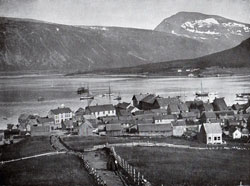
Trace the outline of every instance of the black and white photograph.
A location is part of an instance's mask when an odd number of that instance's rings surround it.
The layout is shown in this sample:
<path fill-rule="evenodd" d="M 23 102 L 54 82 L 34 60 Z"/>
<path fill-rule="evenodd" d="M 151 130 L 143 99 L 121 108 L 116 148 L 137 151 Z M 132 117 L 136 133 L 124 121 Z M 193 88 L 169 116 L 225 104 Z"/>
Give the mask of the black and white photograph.
<path fill-rule="evenodd" d="M 250 0 L 0 0 L 0 186 L 160 186 L 250 186 Z"/>

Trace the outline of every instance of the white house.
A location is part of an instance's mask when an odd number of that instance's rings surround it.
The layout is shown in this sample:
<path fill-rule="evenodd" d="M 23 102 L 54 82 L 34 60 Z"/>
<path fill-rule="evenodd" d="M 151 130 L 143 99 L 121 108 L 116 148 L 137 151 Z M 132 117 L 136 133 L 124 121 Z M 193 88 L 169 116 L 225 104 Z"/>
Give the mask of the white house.
<path fill-rule="evenodd" d="M 222 129 L 220 125 L 221 124 L 215 123 L 203 123 L 201 127 L 198 136 L 198 140 L 207 144 L 222 144 Z"/>
<path fill-rule="evenodd" d="M 48 117 L 51 118 L 53 118 L 55 122 L 55 126 L 59 127 L 57 128 L 62 128 L 62 127 L 61 123 L 65 121 L 65 120 L 69 120 L 72 119 L 73 115 L 73 113 L 70 108 L 62 106 L 63 107 L 58 107 L 57 109 L 53 109 L 49 111 Z"/>
<path fill-rule="evenodd" d="M 171 124 L 172 121 L 173 123 L 176 119 L 177 118 L 173 115 L 160 115 L 158 116 L 154 116 L 153 118 L 153 122 L 156 124 Z"/>
<path fill-rule="evenodd" d="M 240 139 L 242 136 L 242 134 L 239 128 L 233 127 L 229 130 L 229 134 L 231 138 L 232 137 L 234 139 Z"/>
<path fill-rule="evenodd" d="M 104 105 L 99 105 L 93 106 L 89 106 L 85 108 L 86 114 L 96 115 L 95 116 L 97 117 L 95 118 L 101 117 L 112 116 L 116 116 L 116 111 L 115 107 L 111 104 L 108 104 Z"/>

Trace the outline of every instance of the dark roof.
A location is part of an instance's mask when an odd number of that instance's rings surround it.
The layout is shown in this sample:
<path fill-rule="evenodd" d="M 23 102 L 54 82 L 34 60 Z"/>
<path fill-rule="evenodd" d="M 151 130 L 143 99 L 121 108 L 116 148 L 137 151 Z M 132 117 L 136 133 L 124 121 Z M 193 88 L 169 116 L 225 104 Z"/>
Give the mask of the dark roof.
<path fill-rule="evenodd" d="M 132 98 L 132 100 L 136 99 L 138 102 L 142 100 L 144 98 L 150 94 L 136 94 L 138 95 L 134 95 Z"/>
<path fill-rule="evenodd" d="M 138 124 L 138 131 L 141 132 L 161 132 L 172 131 L 172 129 L 171 124 Z"/>
<path fill-rule="evenodd" d="M 207 124 L 203 124 L 206 134 L 222 134 L 222 129 L 220 125 L 221 124 L 213 123 L 205 123 Z"/>
<path fill-rule="evenodd" d="M 150 94 L 148 95 L 141 100 L 140 102 L 143 102 L 153 104 L 156 98 L 157 97 L 153 94 Z"/>
<path fill-rule="evenodd" d="M 77 111 L 75 111 L 76 116 L 77 115 L 81 115 L 85 113 L 85 110 L 84 109 L 80 107 Z"/>
<path fill-rule="evenodd" d="M 107 124 L 106 127 L 106 131 L 121 131 L 122 129 L 122 128 L 121 124 Z"/>
<path fill-rule="evenodd" d="M 167 110 L 165 109 L 153 109 L 151 110 L 153 113 L 160 114 L 167 114 Z"/>
<path fill-rule="evenodd" d="M 85 108 L 88 109 L 92 112 L 96 112 L 105 111 L 115 110 L 115 107 L 111 104 L 107 104 L 105 105 L 101 105 L 89 106 Z"/>
<path fill-rule="evenodd" d="M 206 112 L 203 112 L 201 115 L 201 117 L 205 116 L 207 118 L 216 118 L 216 114 L 214 112 L 210 111 Z"/>
<path fill-rule="evenodd" d="M 120 110 L 117 112 L 117 114 L 119 117 L 122 116 L 131 116 L 132 114 L 126 110 L 122 110 L 124 109 Z"/>
<path fill-rule="evenodd" d="M 123 103 L 119 103 L 115 106 L 118 108 L 122 109 L 126 109 L 130 104 L 131 103 L 121 102 Z"/>
<path fill-rule="evenodd" d="M 189 110 L 187 105 L 184 103 L 180 103 L 178 106 L 181 112 L 182 111 L 188 111 Z"/>
<path fill-rule="evenodd" d="M 49 123 L 54 122 L 54 119 L 52 118 L 43 117 L 40 117 L 37 119 L 38 123 L 44 124 L 42 123 Z"/>
<path fill-rule="evenodd" d="M 175 105 L 180 104 L 180 100 L 176 97 L 169 97 L 167 98 L 156 98 L 155 102 L 161 107 L 165 107 L 171 104 L 177 104 Z"/>
<path fill-rule="evenodd" d="M 181 117 L 184 118 L 196 117 L 197 115 L 193 112 L 183 112 L 185 113 L 181 113 Z"/>
<path fill-rule="evenodd" d="M 156 120 L 169 119 L 176 119 L 176 116 L 174 115 L 159 115 L 152 117 Z"/>
<path fill-rule="evenodd" d="M 59 108 L 50 110 L 52 113 L 56 115 L 64 113 L 71 113 L 72 112 L 70 108 L 68 107 L 57 107 Z"/>
<path fill-rule="evenodd" d="M 238 104 L 233 104 L 231 108 L 234 110 L 240 111 L 238 110 L 244 109 L 245 104 L 244 106 L 244 104 L 240 104 L 236 103 Z"/>
<path fill-rule="evenodd" d="M 213 111 L 214 109 L 212 104 L 210 103 L 203 103 L 204 112 L 205 111 Z"/>
<path fill-rule="evenodd" d="M 168 107 L 171 111 L 172 112 L 180 112 L 179 107 L 178 109 L 178 105 L 174 104 L 170 104 Z"/>
<path fill-rule="evenodd" d="M 186 124 L 186 120 L 176 120 L 178 121 L 173 121 L 172 124 L 174 126 L 186 126 L 187 122 Z"/>
<path fill-rule="evenodd" d="M 127 109 L 128 112 L 130 112 L 135 108 L 137 108 L 133 106 L 129 106 Z"/>
<path fill-rule="evenodd" d="M 218 108 L 216 109 L 221 111 L 224 110 L 228 110 L 228 108 L 224 99 L 225 98 L 215 98 L 213 102 L 213 105 Z"/>

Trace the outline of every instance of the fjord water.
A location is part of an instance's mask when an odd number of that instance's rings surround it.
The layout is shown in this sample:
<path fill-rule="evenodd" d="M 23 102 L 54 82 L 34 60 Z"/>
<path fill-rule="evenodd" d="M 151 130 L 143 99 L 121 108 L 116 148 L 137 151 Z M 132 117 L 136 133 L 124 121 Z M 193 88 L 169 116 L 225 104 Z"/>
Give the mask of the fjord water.
<path fill-rule="evenodd" d="M 163 97 L 172 96 L 183 96 L 181 97 L 184 101 L 194 99 L 194 93 L 201 90 L 201 82 L 204 91 L 217 92 L 220 97 L 225 97 L 225 99 L 229 105 L 233 104 L 235 100 L 235 93 L 250 92 L 250 76 L 238 76 L 220 77 L 198 78 L 176 77 L 135 77 L 103 76 L 79 76 L 69 77 L 61 75 L 27 75 L 25 76 L 0 76 L 0 128 L 5 128 L 7 123 L 12 123 L 16 124 L 18 116 L 22 113 L 34 114 L 38 114 L 42 116 L 46 116 L 49 110 L 59 107 L 63 104 L 75 111 L 80 107 L 84 107 L 88 104 L 87 101 L 80 101 L 81 96 L 76 93 L 77 88 L 83 86 L 88 87 L 95 98 L 91 103 L 91 105 L 106 103 L 119 103 L 113 98 L 103 97 L 102 95 L 109 92 L 109 85 L 111 88 L 111 92 L 115 95 L 121 94 L 122 101 L 130 102 L 133 94 L 144 93 L 154 93 Z M 44 97 L 44 101 L 40 102 L 36 101 L 40 97 Z"/>

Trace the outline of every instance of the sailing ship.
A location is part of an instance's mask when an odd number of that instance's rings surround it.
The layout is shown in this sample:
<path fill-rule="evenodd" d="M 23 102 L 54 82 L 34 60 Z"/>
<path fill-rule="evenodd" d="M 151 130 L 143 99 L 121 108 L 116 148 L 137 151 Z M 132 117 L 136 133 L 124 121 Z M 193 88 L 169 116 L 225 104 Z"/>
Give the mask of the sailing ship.
<path fill-rule="evenodd" d="M 209 93 L 210 92 L 205 92 L 203 91 L 202 82 L 201 83 L 201 91 L 197 92 L 195 92 L 196 97 L 208 97 Z"/>
<path fill-rule="evenodd" d="M 82 90 L 81 94 L 83 93 L 87 95 L 85 95 L 81 96 L 80 99 L 81 100 L 93 100 L 94 98 L 94 96 L 90 94 L 89 88 L 86 89 L 87 88 L 82 87 L 80 87 L 85 89 L 85 91 L 83 92 Z"/>

